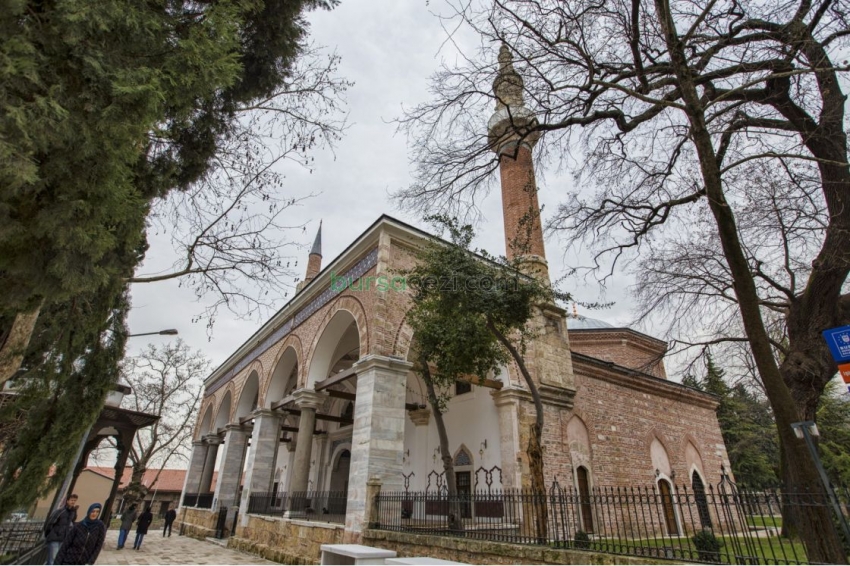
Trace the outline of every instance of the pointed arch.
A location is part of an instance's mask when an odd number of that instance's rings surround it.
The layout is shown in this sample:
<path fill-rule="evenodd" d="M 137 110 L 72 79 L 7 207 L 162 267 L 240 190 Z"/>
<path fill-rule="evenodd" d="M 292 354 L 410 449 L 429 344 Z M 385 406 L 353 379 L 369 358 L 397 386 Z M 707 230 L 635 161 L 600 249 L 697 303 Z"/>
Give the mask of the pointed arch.
<path fill-rule="evenodd" d="M 216 413 L 212 432 L 216 432 L 231 422 L 231 417 L 232 401 L 233 395 L 232 391 L 229 387 L 223 396 Z"/>
<path fill-rule="evenodd" d="M 340 342 L 353 324 L 357 334 L 359 357 L 365 356 L 368 352 L 368 329 L 365 310 L 359 301 L 349 296 L 344 296 L 335 300 L 323 319 L 315 336 L 306 363 L 307 367 L 302 370 L 303 379 L 299 381 L 303 387 L 312 388 L 316 382 L 323 380 L 327 377 L 335 362 L 334 357 Z"/>
<path fill-rule="evenodd" d="M 300 370 L 303 358 L 300 338 L 294 335 L 289 335 L 281 344 L 271 367 L 271 372 L 268 379 L 263 383 L 262 406 L 269 408 L 281 399 L 291 390 L 297 387 Z"/>
<path fill-rule="evenodd" d="M 208 402 L 204 410 L 200 412 L 203 416 L 198 422 L 195 438 L 197 440 L 201 439 L 204 435 L 208 434 L 212 431 L 213 417 L 214 411 L 213 402 Z"/>
<path fill-rule="evenodd" d="M 453 457 L 453 460 L 455 467 L 459 467 L 472 466 L 474 461 L 472 456 L 472 452 L 463 444 L 456 450 L 456 451 Z"/>
<path fill-rule="evenodd" d="M 237 420 L 248 416 L 259 406 L 259 375 L 255 370 L 251 372 L 241 388 L 234 418 Z"/>

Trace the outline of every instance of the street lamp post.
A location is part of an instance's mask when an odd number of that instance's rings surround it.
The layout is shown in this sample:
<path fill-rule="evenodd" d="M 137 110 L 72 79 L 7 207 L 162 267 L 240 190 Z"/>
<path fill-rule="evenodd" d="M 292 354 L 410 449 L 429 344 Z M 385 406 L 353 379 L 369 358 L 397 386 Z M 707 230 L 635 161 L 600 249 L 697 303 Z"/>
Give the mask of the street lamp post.
<path fill-rule="evenodd" d="M 154 335 L 178 335 L 178 330 L 174 329 L 167 329 L 156 332 L 152 332 L 133 334 L 128 335 L 127 337 L 134 337 Z"/>
<path fill-rule="evenodd" d="M 796 437 L 805 441 L 818 471 L 820 478 L 834 511 L 841 526 L 845 540 L 850 541 L 850 528 L 845 517 L 841 510 L 840 504 L 837 498 L 825 471 L 813 440 L 814 437 L 818 437 L 819 433 L 816 423 L 812 421 L 804 421 L 790 424 Z"/>

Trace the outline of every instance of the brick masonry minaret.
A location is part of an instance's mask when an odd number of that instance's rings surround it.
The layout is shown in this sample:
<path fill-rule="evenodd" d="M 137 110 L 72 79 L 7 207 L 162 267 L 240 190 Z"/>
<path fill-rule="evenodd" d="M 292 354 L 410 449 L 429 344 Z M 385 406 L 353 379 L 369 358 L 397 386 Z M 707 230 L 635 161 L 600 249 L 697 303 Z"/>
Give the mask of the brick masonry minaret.
<path fill-rule="evenodd" d="M 497 103 L 495 112 L 488 123 L 488 136 L 491 149 L 499 155 L 503 210 L 507 258 L 522 260 L 524 270 L 549 283 L 548 265 L 545 258 L 545 251 L 531 150 L 539 138 L 539 134 L 533 128 L 537 122 L 532 112 L 524 105 L 522 79 L 513 67 L 511 53 L 506 45 L 502 45 L 498 57 L 500 68 L 493 85 Z"/>
<path fill-rule="evenodd" d="M 321 270 L 322 253 L 321 250 L 321 232 L 322 226 L 321 221 L 312 247 L 308 258 L 308 262 L 305 277 L 305 282 L 311 281 Z"/>

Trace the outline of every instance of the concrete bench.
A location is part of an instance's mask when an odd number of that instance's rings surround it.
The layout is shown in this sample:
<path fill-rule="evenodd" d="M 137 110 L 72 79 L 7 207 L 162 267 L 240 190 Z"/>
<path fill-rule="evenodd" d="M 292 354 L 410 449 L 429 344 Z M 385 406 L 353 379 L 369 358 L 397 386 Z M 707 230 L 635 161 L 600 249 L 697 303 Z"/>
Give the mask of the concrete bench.
<path fill-rule="evenodd" d="M 380 565 L 385 563 L 385 559 L 391 559 L 397 556 L 397 552 L 368 546 L 352 544 L 323 544 L 321 547 L 321 565 L 349 565 L 372 564 Z"/>
<path fill-rule="evenodd" d="M 385 560 L 384 564 L 389 565 L 417 565 L 428 566 L 451 565 L 462 565 L 467 563 L 449 561 L 445 560 L 427 557 L 406 557 L 404 558 L 389 558 Z"/>

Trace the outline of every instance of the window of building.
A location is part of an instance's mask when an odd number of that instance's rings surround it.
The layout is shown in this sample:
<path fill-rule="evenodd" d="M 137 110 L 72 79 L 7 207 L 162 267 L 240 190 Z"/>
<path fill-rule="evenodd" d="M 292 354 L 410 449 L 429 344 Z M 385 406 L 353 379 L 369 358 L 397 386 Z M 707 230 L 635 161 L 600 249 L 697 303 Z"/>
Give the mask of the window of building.
<path fill-rule="evenodd" d="M 457 381 L 455 384 L 455 394 L 456 396 L 472 392 L 472 384 L 468 382 L 462 381 Z"/>

